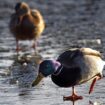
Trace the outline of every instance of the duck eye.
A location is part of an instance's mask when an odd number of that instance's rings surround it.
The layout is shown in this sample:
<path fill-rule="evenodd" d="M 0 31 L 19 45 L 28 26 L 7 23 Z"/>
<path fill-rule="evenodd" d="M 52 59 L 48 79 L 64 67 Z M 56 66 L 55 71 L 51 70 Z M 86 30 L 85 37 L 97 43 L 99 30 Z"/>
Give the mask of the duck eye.
<path fill-rule="evenodd" d="M 50 65 L 46 65 L 47 68 L 50 68 Z"/>

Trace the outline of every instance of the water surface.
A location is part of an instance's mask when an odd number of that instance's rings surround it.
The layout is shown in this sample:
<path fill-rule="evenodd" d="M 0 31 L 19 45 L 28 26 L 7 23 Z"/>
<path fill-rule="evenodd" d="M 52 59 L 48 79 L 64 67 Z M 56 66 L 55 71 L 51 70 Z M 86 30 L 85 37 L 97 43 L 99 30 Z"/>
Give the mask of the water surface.
<path fill-rule="evenodd" d="M 45 59 L 52 58 L 50 59 L 55 59 L 62 51 L 69 48 L 80 47 L 89 47 L 98 50 L 103 54 L 103 59 L 105 55 L 105 1 L 103 0 L 58 0 L 60 1 L 54 0 L 23 0 L 29 4 L 31 8 L 35 8 L 39 9 L 42 13 L 44 17 L 47 26 L 43 34 L 39 40 L 38 47 L 39 54 Z M 66 89 L 57 87 L 55 84 L 53 84 L 49 77 L 44 79 L 39 85 L 33 88 L 19 88 L 17 84 L 10 84 L 9 80 L 11 76 L 5 76 L 8 72 L 8 67 L 12 64 L 14 60 L 14 56 L 16 55 L 15 48 L 15 40 L 12 36 L 10 32 L 9 33 L 8 24 L 10 19 L 10 15 L 14 12 L 14 7 L 17 1 L 17 0 L 1 0 L 0 3 L 0 78 L 0 105 L 54 105 L 73 105 L 72 102 L 63 102 L 63 98 L 61 98 L 65 95 L 70 95 L 71 93 L 71 88 Z M 90 95 L 88 94 L 89 86 L 90 84 L 87 83 L 80 86 L 77 86 L 76 89 L 79 95 L 83 95 L 84 99 L 76 102 L 75 105 L 105 105 L 105 83 L 104 85 L 105 78 L 103 78 L 103 79 L 97 82 L 94 92 Z M 30 42 L 26 41 L 25 43 L 21 42 L 21 45 L 26 47 L 27 49 L 23 52 L 26 53 L 26 50 L 31 53 L 33 52 L 32 48 L 30 51 L 30 45 L 29 47 Z"/>

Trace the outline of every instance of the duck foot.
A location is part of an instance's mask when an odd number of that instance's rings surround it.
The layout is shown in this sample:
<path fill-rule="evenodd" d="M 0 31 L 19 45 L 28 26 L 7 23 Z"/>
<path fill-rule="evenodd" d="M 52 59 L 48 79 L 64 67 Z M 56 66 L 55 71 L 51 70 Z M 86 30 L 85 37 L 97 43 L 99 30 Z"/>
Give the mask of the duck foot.
<path fill-rule="evenodd" d="M 75 91 L 74 86 L 72 88 L 72 95 L 67 97 L 63 97 L 63 100 L 66 101 L 73 101 L 73 102 L 78 100 L 82 100 L 84 98 L 82 96 L 78 96 Z"/>
<path fill-rule="evenodd" d="M 78 100 L 82 100 L 84 98 L 82 96 L 78 96 L 75 94 L 74 94 L 71 96 L 63 97 L 63 100 L 66 101 L 73 101 L 73 102 Z"/>

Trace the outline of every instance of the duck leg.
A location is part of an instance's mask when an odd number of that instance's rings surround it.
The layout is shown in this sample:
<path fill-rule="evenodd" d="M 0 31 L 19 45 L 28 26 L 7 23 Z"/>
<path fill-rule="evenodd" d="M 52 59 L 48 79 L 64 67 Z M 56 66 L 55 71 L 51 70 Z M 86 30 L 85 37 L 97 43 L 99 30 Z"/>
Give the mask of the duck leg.
<path fill-rule="evenodd" d="M 91 86 L 90 87 L 89 94 L 92 93 L 94 86 L 97 80 L 101 79 L 101 77 L 98 73 L 98 75 L 96 75 L 92 82 Z"/>
<path fill-rule="evenodd" d="M 16 39 L 16 49 L 17 55 L 21 49 L 20 47 L 19 49 L 19 41 L 20 40 Z"/>
<path fill-rule="evenodd" d="M 34 42 L 32 46 L 33 49 L 36 50 L 37 42 L 34 38 Z"/>
<path fill-rule="evenodd" d="M 64 102 L 65 101 L 69 101 L 68 100 L 75 102 L 74 101 L 83 99 L 83 97 L 82 96 L 78 96 L 75 91 L 74 86 L 72 88 L 72 95 L 67 97 L 63 97 Z"/>
<path fill-rule="evenodd" d="M 33 43 L 32 47 L 37 55 L 38 52 L 37 47 L 37 45 L 38 43 L 36 39 L 34 39 L 34 43 Z"/>

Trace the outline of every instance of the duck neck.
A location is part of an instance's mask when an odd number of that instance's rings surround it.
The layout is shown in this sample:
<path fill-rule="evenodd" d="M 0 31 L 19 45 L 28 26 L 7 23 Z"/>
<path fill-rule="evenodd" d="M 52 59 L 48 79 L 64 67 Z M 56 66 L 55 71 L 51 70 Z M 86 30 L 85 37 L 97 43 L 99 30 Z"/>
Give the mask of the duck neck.
<path fill-rule="evenodd" d="M 62 64 L 53 74 L 53 75 L 58 76 L 61 72 L 63 68 Z"/>
<path fill-rule="evenodd" d="M 61 71 L 62 67 L 61 63 L 57 61 L 53 61 L 53 62 L 55 66 L 55 70 L 53 74 L 56 75 L 58 75 Z"/>

